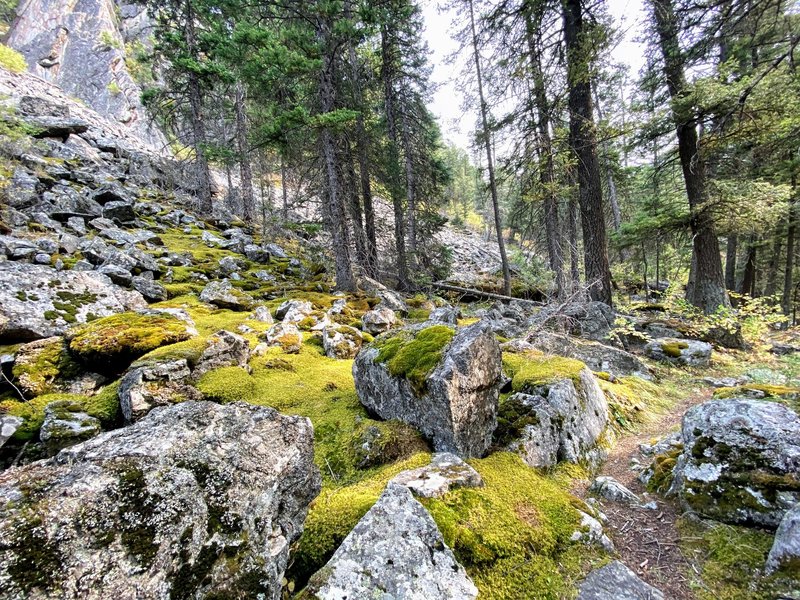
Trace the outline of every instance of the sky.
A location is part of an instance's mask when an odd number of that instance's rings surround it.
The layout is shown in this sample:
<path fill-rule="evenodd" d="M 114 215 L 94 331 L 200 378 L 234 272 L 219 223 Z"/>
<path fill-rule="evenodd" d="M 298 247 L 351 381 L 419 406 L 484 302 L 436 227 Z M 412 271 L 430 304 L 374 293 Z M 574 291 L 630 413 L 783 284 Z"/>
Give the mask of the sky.
<path fill-rule="evenodd" d="M 438 0 L 422 0 L 424 18 L 426 27 L 425 36 L 431 52 L 430 61 L 433 66 L 432 80 L 439 87 L 429 107 L 438 118 L 444 139 L 469 151 L 470 130 L 474 126 L 476 115 L 463 113 L 463 96 L 458 91 L 455 80 L 459 69 L 446 64 L 446 58 L 456 50 L 458 45 L 450 36 L 452 16 L 448 13 L 441 13 L 438 9 Z M 613 52 L 615 60 L 629 65 L 632 78 L 636 76 L 644 61 L 644 46 L 634 40 L 641 31 L 645 17 L 643 0 L 606 0 L 609 11 L 615 21 L 617 28 L 624 33 L 623 39 Z"/>

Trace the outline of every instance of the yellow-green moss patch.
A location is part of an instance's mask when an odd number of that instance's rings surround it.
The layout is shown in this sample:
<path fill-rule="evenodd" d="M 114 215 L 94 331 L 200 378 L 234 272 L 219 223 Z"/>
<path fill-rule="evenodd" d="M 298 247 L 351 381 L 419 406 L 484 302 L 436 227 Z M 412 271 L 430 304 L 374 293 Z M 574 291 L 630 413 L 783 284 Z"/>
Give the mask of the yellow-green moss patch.
<path fill-rule="evenodd" d="M 57 382 L 73 378 L 79 374 L 81 368 L 69 355 L 66 343 L 62 338 L 54 338 L 32 343 L 38 347 L 28 346 L 28 350 L 18 356 L 12 371 L 14 378 L 18 380 L 20 387 L 30 394 L 37 396 L 56 391 Z"/>
<path fill-rule="evenodd" d="M 503 366 L 507 375 L 512 378 L 512 389 L 516 392 L 528 390 L 541 385 L 545 385 L 561 379 L 572 379 L 577 385 L 580 381 L 580 372 L 586 367 L 584 363 L 578 360 L 556 356 L 548 356 L 534 352 L 517 353 L 503 352 Z"/>
<path fill-rule="evenodd" d="M 379 338 L 375 343 L 379 351 L 377 360 L 386 364 L 389 371 L 393 376 L 407 378 L 418 393 L 423 393 L 425 389 L 425 381 L 430 372 L 437 366 L 441 359 L 445 349 L 455 335 L 455 329 L 442 325 L 435 325 L 413 333 L 404 330 L 388 337 Z"/>
<path fill-rule="evenodd" d="M 69 347 L 71 352 L 83 362 L 97 369 L 105 371 L 120 372 L 135 359 L 159 347 L 186 340 L 190 337 L 185 322 L 171 315 L 161 314 L 123 313 L 100 319 L 79 327 L 72 332 Z"/>
<path fill-rule="evenodd" d="M 13 73 L 21 73 L 27 70 L 27 64 L 24 58 L 20 53 L 5 45 L 0 43 L 0 66 Z"/>

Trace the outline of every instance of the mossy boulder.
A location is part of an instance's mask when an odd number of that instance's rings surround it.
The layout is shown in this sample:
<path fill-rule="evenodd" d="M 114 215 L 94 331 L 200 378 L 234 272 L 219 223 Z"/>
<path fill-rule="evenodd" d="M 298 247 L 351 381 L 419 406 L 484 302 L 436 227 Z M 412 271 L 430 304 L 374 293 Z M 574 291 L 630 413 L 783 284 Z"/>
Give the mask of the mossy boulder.
<path fill-rule="evenodd" d="M 344 325 L 332 325 L 324 328 L 322 333 L 323 347 L 327 356 L 331 358 L 346 359 L 351 359 L 355 357 L 361 348 L 363 340 L 360 330 Z"/>
<path fill-rule="evenodd" d="M 353 365 L 353 374 L 360 401 L 370 412 L 384 419 L 398 419 L 419 429 L 432 443 L 435 450 L 452 452 L 462 456 L 480 456 L 488 449 L 496 422 L 496 413 L 501 377 L 500 349 L 492 332 L 481 323 L 457 330 L 442 325 L 406 330 L 382 336 L 359 353 Z"/>
<path fill-rule="evenodd" d="M 191 332 L 184 321 L 172 315 L 160 313 L 124 313 L 96 320 L 72 331 L 69 335 L 69 348 L 71 353 L 83 363 L 102 372 L 118 373 L 123 371 L 131 362 L 156 348 L 187 340 L 191 337 Z"/>
<path fill-rule="evenodd" d="M 652 340 L 645 345 L 644 350 L 646 355 L 656 360 L 674 365 L 700 367 L 708 365 L 712 352 L 712 346 L 707 342 L 697 340 L 666 338 Z"/>
<path fill-rule="evenodd" d="M 684 507 L 707 517 L 728 523 L 776 528 L 787 511 L 800 501 L 800 418 L 794 411 L 779 403 L 748 399 L 710 400 L 692 408 L 684 416 L 682 430 L 684 449 L 677 461 L 674 472 L 676 490 Z"/>
<path fill-rule="evenodd" d="M 51 337 L 21 345 L 16 354 L 14 365 L 12 372 L 18 386 L 26 395 L 35 396 L 49 393 L 65 391 L 67 382 L 77 376 L 81 370 L 81 366 L 69 355 L 67 342 L 61 337 Z"/>
<path fill-rule="evenodd" d="M 64 448 L 86 440 L 99 434 L 101 430 L 100 420 L 84 412 L 84 407 L 80 401 L 60 400 L 48 404 L 45 408 L 44 419 L 39 436 L 41 440 L 47 447 L 49 452 L 53 454 Z"/>

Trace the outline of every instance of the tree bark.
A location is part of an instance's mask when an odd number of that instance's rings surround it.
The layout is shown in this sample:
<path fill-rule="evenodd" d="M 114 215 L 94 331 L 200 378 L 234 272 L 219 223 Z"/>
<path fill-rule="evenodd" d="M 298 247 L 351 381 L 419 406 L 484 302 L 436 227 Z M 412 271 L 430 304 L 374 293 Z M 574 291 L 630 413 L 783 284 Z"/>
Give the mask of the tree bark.
<path fill-rule="evenodd" d="M 282 153 L 281 152 L 280 162 L 282 197 L 282 217 L 283 221 L 288 221 L 288 213 L 289 209 L 288 196 L 288 183 L 286 161 Z"/>
<path fill-rule="evenodd" d="M 786 245 L 786 257 L 784 273 L 783 296 L 782 306 L 784 315 L 788 317 L 792 315 L 793 300 L 792 296 L 793 290 L 793 278 L 795 247 L 795 240 L 797 228 L 798 216 L 798 196 L 796 175 L 792 175 L 792 199 L 790 202 L 788 221 Z"/>
<path fill-rule="evenodd" d="M 245 102 L 245 89 L 243 84 L 237 80 L 235 87 L 235 103 L 237 148 L 239 156 L 241 199 L 244 220 L 249 223 L 255 219 L 255 203 L 253 191 L 251 162 L 248 154 L 247 129 L 248 131 Z"/>
<path fill-rule="evenodd" d="M 738 246 L 738 237 L 735 233 L 727 237 L 725 269 L 725 282 L 726 288 L 730 291 L 736 291 L 736 269 Z"/>
<path fill-rule="evenodd" d="M 757 241 L 755 236 L 751 236 L 748 242 L 745 266 L 743 273 L 742 281 L 739 289 L 740 293 L 755 297 L 756 271 L 757 249 Z"/>
<path fill-rule="evenodd" d="M 577 291 L 580 285 L 579 255 L 578 248 L 578 215 L 579 211 L 577 197 L 577 191 L 571 193 L 568 205 L 568 234 L 570 250 L 570 267 L 571 293 Z M 570 178 L 574 180 L 574 170 L 570 169 L 571 173 Z"/>
<path fill-rule="evenodd" d="M 603 210 L 601 177 L 597 158 L 596 143 L 593 119 L 593 107 L 587 59 L 585 55 L 583 14 L 580 0 L 563 0 L 564 37 L 567 50 L 570 124 L 569 135 L 570 145 L 578 160 L 577 166 L 581 220 L 583 230 L 585 275 L 591 299 L 612 305 L 611 275 L 609 266 L 605 222 Z"/>
<path fill-rule="evenodd" d="M 353 230 L 357 261 L 362 268 L 367 272 L 367 245 L 358 188 L 351 147 L 349 140 L 344 139 L 344 143 L 346 172 L 348 183 L 348 207 Z"/>
<path fill-rule="evenodd" d="M 410 134 L 406 114 L 401 112 L 402 133 L 405 163 L 406 181 L 406 194 L 408 217 L 408 223 L 409 251 L 412 267 L 417 264 L 417 210 L 416 181 L 411 144 Z"/>
<path fill-rule="evenodd" d="M 678 25 L 671 0 L 650 0 L 653 6 L 657 32 L 664 64 L 664 72 L 669 93 L 672 100 L 672 118 L 676 127 L 679 155 L 690 208 L 690 224 L 693 242 L 691 267 L 686 295 L 688 301 L 708 314 L 715 312 L 720 306 L 729 307 L 730 303 L 726 292 L 718 241 L 711 216 L 708 211 L 706 189 L 706 163 L 699 149 L 699 139 L 694 115 L 683 112 L 678 106 L 687 86 L 684 70 L 684 62 L 678 39 Z"/>
<path fill-rule="evenodd" d="M 477 36 L 475 25 L 473 0 L 468 0 L 471 33 L 475 64 L 477 85 L 480 105 L 480 111 L 482 130 L 482 141 L 485 148 L 492 206 L 502 269 L 505 295 L 511 295 L 511 278 L 509 265 L 502 233 L 502 226 L 495 175 L 488 119 L 488 106 L 485 100 Z"/>
<path fill-rule="evenodd" d="M 195 164 L 198 180 L 198 210 L 203 215 L 210 215 L 213 210 L 209 167 L 207 158 L 205 154 L 206 131 L 202 107 L 203 102 L 200 82 L 198 74 L 193 69 L 187 69 L 187 91 L 189 99 L 191 116 L 190 116 L 193 138 L 193 148 L 195 152 Z M 194 60 L 198 60 L 198 54 L 194 12 L 191 0 L 185 0 L 185 39 L 188 53 Z"/>
<path fill-rule="evenodd" d="M 385 111 L 389 144 L 389 166 L 390 192 L 394 213 L 396 264 L 398 281 L 396 286 L 401 290 L 406 290 L 410 288 L 410 282 L 407 263 L 405 240 L 405 220 L 399 178 L 399 157 L 394 84 L 393 79 L 394 51 L 388 26 L 384 23 L 381 28 L 381 75 L 383 82 Z"/>

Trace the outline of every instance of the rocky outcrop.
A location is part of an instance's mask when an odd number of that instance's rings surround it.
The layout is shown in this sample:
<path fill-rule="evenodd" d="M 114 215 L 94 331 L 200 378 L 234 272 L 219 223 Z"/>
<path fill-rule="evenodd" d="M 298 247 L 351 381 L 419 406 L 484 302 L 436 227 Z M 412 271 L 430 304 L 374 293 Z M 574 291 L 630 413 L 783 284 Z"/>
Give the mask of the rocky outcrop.
<path fill-rule="evenodd" d="M 433 456 L 430 464 L 420 468 L 404 471 L 393 478 L 390 482 L 406 487 L 416 496 L 429 498 L 442 496 L 451 490 L 463 487 L 483 487 L 483 481 L 479 473 L 472 467 L 457 456 L 451 453 L 438 453 Z"/>
<path fill-rule="evenodd" d="M 252 307 L 254 300 L 251 296 L 235 288 L 226 278 L 220 281 L 213 281 L 207 284 L 200 295 L 200 300 L 221 308 L 225 308 L 235 310 L 246 310 Z"/>
<path fill-rule="evenodd" d="M 50 267 L 26 263 L 6 261 L 0 263 L 0 281 L 5 282 L 0 288 L 0 340 L 21 341 L 62 335 L 75 323 L 85 323 L 90 315 L 94 318 L 108 316 L 130 310 L 146 308 L 147 304 L 139 292 L 125 291 L 117 286 L 106 276 L 96 272 L 74 271 L 57 271 Z"/>
<path fill-rule="evenodd" d="M 86 599 L 117 598 L 190 598 L 217 595 L 278 599 L 291 543 L 300 535 L 308 506 L 320 489 L 320 476 L 313 462 L 312 427 L 306 418 L 282 416 L 272 409 L 237 403 L 223 406 L 207 402 L 194 402 L 156 409 L 133 426 L 103 434 L 59 453 L 55 458 L 0 473 L 0 579 L 6 597 Z"/>
<path fill-rule="evenodd" d="M 31 0 L 20 5 L 18 17 L 7 35 L 7 44 L 21 52 L 27 61 L 30 72 L 61 87 L 66 93 L 79 98 L 103 116 L 120 124 L 159 151 L 166 145 L 165 138 L 148 119 L 140 100 L 142 89 L 133 78 L 126 65 L 126 58 L 135 60 L 126 49 L 125 42 L 134 42 L 145 28 L 143 21 L 147 21 L 145 7 L 128 4 L 119 9 L 113 0 L 79 0 L 67 4 L 54 0 Z"/>
<path fill-rule="evenodd" d="M 589 491 L 601 497 L 614 502 L 636 505 L 640 504 L 640 500 L 638 496 L 611 476 L 600 476 L 595 479 L 590 486 Z"/>
<path fill-rule="evenodd" d="M 646 583 L 620 561 L 613 561 L 607 565 L 591 572 L 580 586 L 578 600 L 645 600 L 664 600 L 665 596 L 662 592 Z"/>
<path fill-rule="evenodd" d="M 674 365 L 700 367 L 708 365 L 712 352 L 712 347 L 709 343 L 697 340 L 666 338 L 649 341 L 643 349 L 646 355 L 656 360 Z"/>
<path fill-rule="evenodd" d="M 768 556 L 766 567 L 767 574 L 781 570 L 791 575 L 800 576 L 800 502 L 785 514 L 776 532 L 774 541 Z"/>
<path fill-rule="evenodd" d="M 800 501 L 800 419 L 796 413 L 782 404 L 752 399 L 711 400 L 692 408 L 684 415 L 682 429 L 684 449 L 677 462 L 674 473 L 675 485 L 684 508 L 716 520 L 731 523 L 776 528 L 787 511 Z"/>
<path fill-rule="evenodd" d="M 465 600 L 477 597 L 478 591 L 443 539 L 433 519 L 405 487 L 390 483 L 380 498 L 344 540 L 325 567 L 311 578 L 305 592 L 307 597 L 323 600 L 340 600 L 344 598 L 373 598 L 379 589 L 382 598 L 413 598 L 419 600 Z"/>
<path fill-rule="evenodd" d="M 100 433 L 101 429 L 100 421 L 83 411 L 81 406 L 69 400 L 61 400 L 50 403 L 45 407 L 44 420 L 38 436 L 52 454 L 64 448 L 88 439 Z"/>
<path fill-rule="evenodd" d="M 595 341 L 607 341 L 609 333 L 614 328 L 615 315 L 613 309 L 604 303 L 596 301 L 590 302 L 572 302 L 565 306 L 554 304 L 546 306 L 532 318 L 532 323 L 539 329 L 548 329 Z"/>
<path fill-rule="evenodd" d="M 436 326 L 416 332 L 402 331 L 392 344 L 407 345 L 404 351 L 415 369 L 407 373 L 391 372 L 392 364 L 381 362 L 378 346 L 364 347 L 354 362 L 353 373 L 360 402 L 372 413 L 384 419 L 398 419 L 415 427 L 431 441 L 436 451 L 454 453 L 464 457 L 482 456 L 490 445 L 492 433 L 496 425 L 496 414 L 501 378 L 501 353 L 495 337 L 483 323 L 477 323 L 457 331 L 454 336 L 446 326 Z M 427 361 L 434 362 L 429 371 L 419 373 L 419 365 Z"/>
<path fill-rule="evenodd" d="M 222 330 L 209 337 L 205 347 L 193 370 L 193 377 L 198 378 L 205 373 L 221 367 L 237 367 L 247 368 L 250 355 L 249 342 L 244 338 L 236 334 Z"/>
<path fill-rule="evenodd" d="M 604 451 L 596 446 L 608 423 L 608 406 L 606 398 L 590 370 L 584 368 L 579 373 L 577 381 L 570 379 L 560 379 L 552 383 L 511 395 L 504 404 L 504 413 L 513 415 L 514 421 L 509 423 L 510 430 L 517 431 L 516 438 L 508 442 L 508 449 L 519 453 L 525 462 L 533 467 L 545 467 L 552 466 L 561 461 L 576 463 L 585 462 L 597 465 L 604 456 Z"/>
<path fill-rule="evenodd" d="M 393 328 L 397 323 L 397 319 L 394 310 L 384 306 L 366 312 L 362 317 L 362 326 L 364 330 L 372 335 L 378 335 L 386 332 Z"/>
<path fill-rule="evenodd" d="M 361 348 L 363 340 L 360 330 L 344 325 L 332 325 L 325 327 L 322 333 L 323 348 L 326 354 L 330 358 L 345 359 L 351 359 L 355 357 Z"/>
<path fill-rule="evenodd" d="M 132 367 L 121 379 L 118 391 L 121 412 L 127 423 L 139 420 L 157 406 L 166 406 L 186 400 L 200 400 L 200 393 L 188 383 L 191 373 L 185 358 L 169 361 L 164 361 Z"/>

